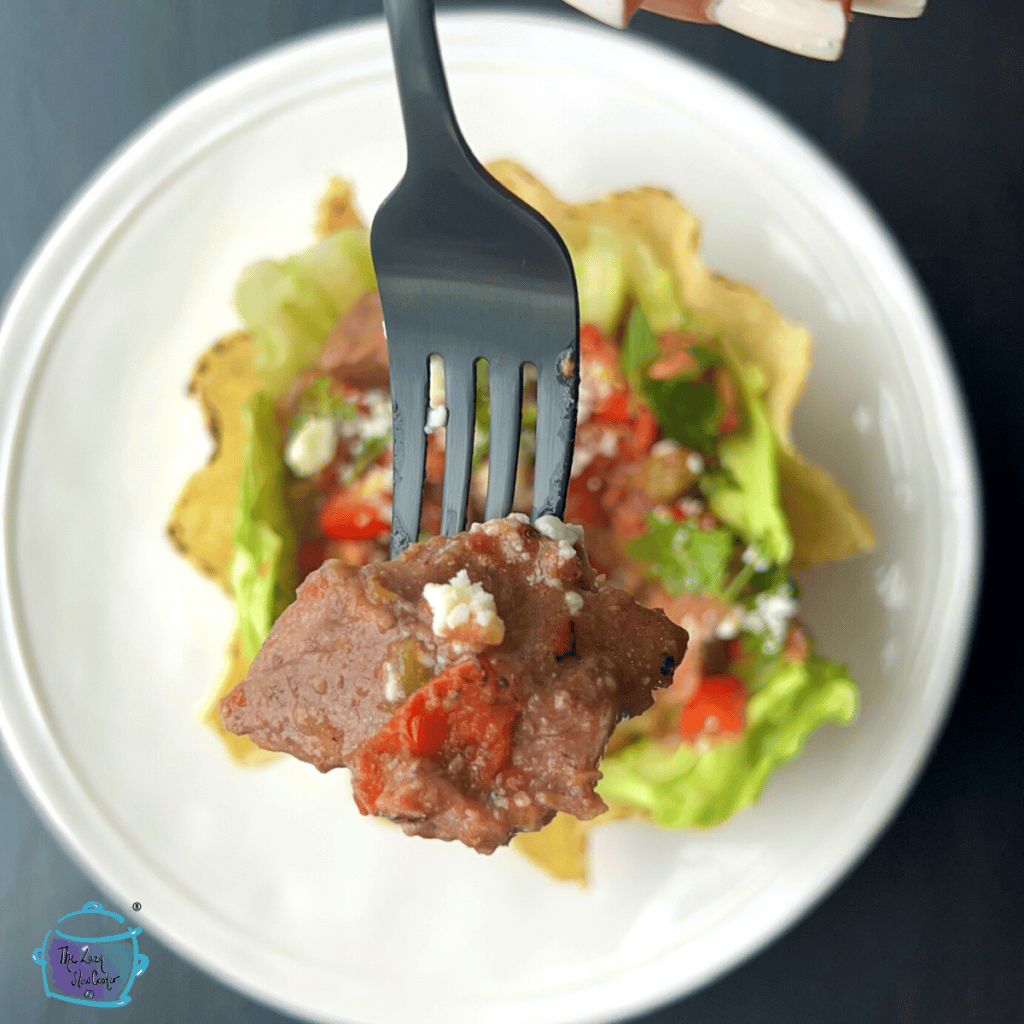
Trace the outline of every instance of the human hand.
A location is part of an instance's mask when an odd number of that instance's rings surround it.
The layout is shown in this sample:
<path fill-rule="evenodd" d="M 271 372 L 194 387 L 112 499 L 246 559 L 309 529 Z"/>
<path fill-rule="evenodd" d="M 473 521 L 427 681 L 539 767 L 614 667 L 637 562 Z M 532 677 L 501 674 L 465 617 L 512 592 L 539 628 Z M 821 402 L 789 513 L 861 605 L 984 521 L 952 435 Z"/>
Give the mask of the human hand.
<path fill-rule="evenodd" d="M 927 0 L 566 0 L 578 9 L 615 27 L 625 28 L 639 8 L 680 20 L 720 25 L 782 49 L 823 60 L 836 60 L 842 52 L 847 22 L 854 12 L 897 18 L 913 18 L 922 15 Z"/>

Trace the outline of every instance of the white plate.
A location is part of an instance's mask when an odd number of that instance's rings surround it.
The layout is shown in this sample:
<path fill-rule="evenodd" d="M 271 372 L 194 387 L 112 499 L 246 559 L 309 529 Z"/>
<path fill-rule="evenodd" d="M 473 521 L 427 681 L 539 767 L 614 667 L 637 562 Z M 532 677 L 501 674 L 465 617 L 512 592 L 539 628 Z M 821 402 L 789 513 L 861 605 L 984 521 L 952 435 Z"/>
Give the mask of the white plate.
<path fill-rule="evenodd" d="M 631 823 L 603 829 L 594 844 L 590 890 L 555 884 L 510 850 L 486 859 L 458 846 L 408 839 L 388 824 L 359 818 L 342 771 L 326 777 L 287 758 L 260 772 L 236 768 L 195 714 L 218 679 L 233 613 L 223 596 L 174 553 L 164 536 L 165 517 L 186 477 L 204 461 L 209 443 L 184 386 L 199 352 L 238 323 L 230 298 L 241 269 L 256 258 L 284 255 L 311 242 L 314 206 L 332 172 L 354 177 L 364 212 L 370 213 L 398 179 L 405 155 L 383 24 L 346 27 L 278 48 L 203 85 L 167 110 L 111 161 L 62 217 L 17 284 L 0 331 L 0 474 L 4 519 L 0 700 L 7 753 L 42 815 L 104 888 L 144 906 L 140 921 L 184 955 L 253 996 L 315 1019 L 458 1024 L 613 1020 L 689 991 L 774 938 L 838 880 L 891 818 L 934 740 L 953 691 L 972 612 L 978 553 L 978 497 L 970 442 L 939 332 L 891 238 L 844 178 L 775 115 L 707 71 L 625 35 L 544 17 L 476 13 L 441 17 L 443 44 L 455 103 L 468 140 L 482 159 L 512 154 L 570 199 L 646 182 L 670 187 L 702 216 L 711 264 L 762 289 L 788 314 L 811 325 L 819 356 L 796 426 L 800 443 L 833 469 L 864 505 L 881 538 L 877 555 L 805 579 L 806 614 L 825 652 L 849 660 L 864 689 L 863 714 L 852 729 L 824 728 L 799 762 L 779 772 L 758 808 L 709 833 L 668 834 Z"/>

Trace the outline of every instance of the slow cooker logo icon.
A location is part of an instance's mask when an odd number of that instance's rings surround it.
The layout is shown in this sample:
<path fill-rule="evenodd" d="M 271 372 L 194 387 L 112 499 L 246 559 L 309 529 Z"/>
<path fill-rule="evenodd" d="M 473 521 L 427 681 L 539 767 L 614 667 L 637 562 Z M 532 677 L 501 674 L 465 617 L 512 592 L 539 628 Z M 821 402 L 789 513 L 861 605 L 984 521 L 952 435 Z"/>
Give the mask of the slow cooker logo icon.
<path fill-rule="evenodd" d="M 90 901 L 79 910 L 63 916 L 47 934 L 42 945 L 31 953 L 33 961 L 41 966 L 45 995 L 68 1002 L 94 1006 L 122 1006 L 130 1002 L 129 991 L 136 977 L 145 971 L 149 964 L 148 957 L 138 952 L 137 936 L 143 931 L 140 927 L 123 928 L 125 918 Z"/>

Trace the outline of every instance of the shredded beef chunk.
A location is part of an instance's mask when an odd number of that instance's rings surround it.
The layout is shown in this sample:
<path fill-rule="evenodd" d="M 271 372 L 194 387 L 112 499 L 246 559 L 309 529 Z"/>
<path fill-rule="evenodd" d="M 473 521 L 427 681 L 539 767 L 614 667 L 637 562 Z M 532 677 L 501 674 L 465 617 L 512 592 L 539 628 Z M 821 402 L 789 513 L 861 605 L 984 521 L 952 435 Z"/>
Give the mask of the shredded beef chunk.
<path fill-rule="evenodd" d="M 306 578 L 293 605 L 279 618 L 244 681 L 223 699 L 221 713 L 226 727 L 268 749 L 286 751 L 326 771 L 346 764 L 352 771 L 354 797 L 361 811 L 395 820 L 410 834 L 459 841 L 488 854 L 520 832 L 541 829 L 559 809 L 586 821 L 606 808 L 593 789 L 600 776 L 598 764 L 615 724 L 652 706 L 652 690 L 669 684 L 686 651 L 687 634 L 659 610 L 645 609 L 594 572 L 574 530 L 547 516 L 532 527 L 524 515 L 474 526 L 469 532 L 411 546 L 399 559 L 352 570 L 333 560 Z"/>

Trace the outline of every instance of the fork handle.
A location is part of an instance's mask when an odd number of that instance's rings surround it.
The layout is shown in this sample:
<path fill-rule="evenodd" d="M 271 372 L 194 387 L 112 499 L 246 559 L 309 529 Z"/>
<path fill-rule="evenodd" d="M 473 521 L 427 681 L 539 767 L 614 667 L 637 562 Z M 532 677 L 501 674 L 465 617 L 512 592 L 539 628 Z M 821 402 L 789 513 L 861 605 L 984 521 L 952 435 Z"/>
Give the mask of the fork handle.
<path fill-rule="evenodd" d="M 407 144 L 409 166 L 419 166 L 450 160 L 453 150 L 465 157 L 469 151 L 457 124 L 451 102 L 437 38 L 433 0 L 384 0 L 384 9 L 390 36 Z"/>

